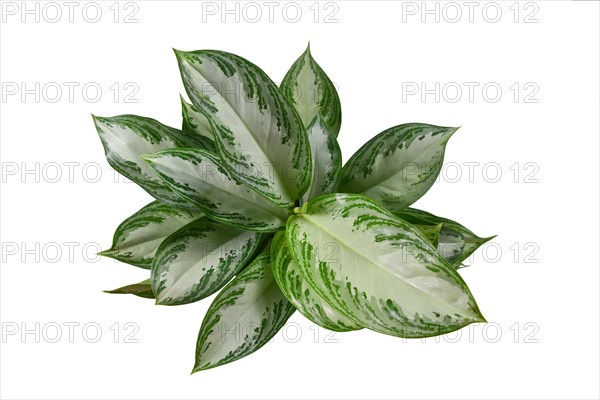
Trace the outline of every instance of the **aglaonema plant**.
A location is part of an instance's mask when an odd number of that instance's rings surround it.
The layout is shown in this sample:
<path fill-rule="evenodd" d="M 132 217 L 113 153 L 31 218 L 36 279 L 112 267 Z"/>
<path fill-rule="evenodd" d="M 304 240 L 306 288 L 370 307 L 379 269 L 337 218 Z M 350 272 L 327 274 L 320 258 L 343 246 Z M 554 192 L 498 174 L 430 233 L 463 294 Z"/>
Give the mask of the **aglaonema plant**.
<path fill-rule="evenodd" d="M 448 333 L 472 323 L 485 321 L 468 286 L 457 272 L 464 260 L 489 238 L 480 238 L 459 223 L 409 207 L 432 187 L 442 167 L 446 144 L 457 129 L 412 122 L 382 131 L 363 146 L 344 165 L 337 139 L 341 124 L 341 105 L 335 86 L 307 49 L 294 63 L 278 87 L 258 66 L 236 55 L 216 50 L 175 51 L 189 103 L 182 98 L 183 129 L 169 127 L 149 118 L 130 115 L 93 119 L 110 165 L 157 199 L 122 222 L 115 232 L 111 249 L 99 253 L 150 271 L 150 279 L 111 291 L 155 299 L 158 305 L 183 305 L 217 294 L 203 319 L 198 338 L 193 373 L 244 358 L 268 342 L 296 310 L 315 324 L 334 331 L 370 330 L 403 338 L 421 338 Z M 241 335 L 223 334 L 237 328 Z"/>

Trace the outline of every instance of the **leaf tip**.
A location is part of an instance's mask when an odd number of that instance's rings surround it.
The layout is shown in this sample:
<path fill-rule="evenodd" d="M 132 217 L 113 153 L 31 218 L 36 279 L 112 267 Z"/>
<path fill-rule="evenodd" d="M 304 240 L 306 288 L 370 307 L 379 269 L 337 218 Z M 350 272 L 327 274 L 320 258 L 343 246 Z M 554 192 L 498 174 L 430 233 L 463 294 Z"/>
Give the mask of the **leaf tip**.
<path fill-rule="evenodd" d="M 169 302 L 167 297 L 163 293 L 162 291 L 158 293 L 155 293 L 155 305 L 160 306 L 168 306 L 177 305 L 177 303 L 175 303 Z M 153 291 L 154 293 L 154 288 Z"/>
<path fill-rule="evenodd" d="M 92 114 L 90 114 L 95 125 L 97 126 L 101 124 L 105 124 L 107 122 L 108 118 L 104 117 L 102 117 Z"/>
<path fill-rule="evenodd" d="M 187 102 L 181 93 L 179 94 L 180 100 L 180 101 L 183 107 L 186 108 L 187 108 Z"/>
<path fill-rule="evenodd" d="M 452 127 L 448 128 L 449 130 L 449 135 L 451 136 L 455 134 L 462 126 L 461 124 L 460 126 L 456 127 Z"/>
<path fill-rule="evenodd" d="M 485 243 L 497 237 L 499 235 L 494 235 L 484 238 L 482 238 L 483 243 Z"/>
<path fill-rule="evenodd" d="M 176 57 L 178 64 L 181 68 L 181 64 L 185 61 L 187 53 L 184 51 L 173 48 L 174 49 L 172 49 Z"/>
<path fill-rule="evenodd" d="M 97 253 L 96 254 L 96 255 L 101 256 L 108 257 L 112 257 L 113 253 L 112 247 L 111 249 L 103 250 Z"/>
<path fill-rule="evenodd" d="M 223 364 L 219 362 L 215 363 L 208 362 L 203 365 L 202 362 L 202 355 L 200 355 L 200 358 L 196 360 L 194 366 L 190 375 L 192 375 L 199 372 L 208 370 L 213 369 L 217 367 L 219 367 L 225 364 L 227 364 L 227 362 Z"/>
<path fill-rule="evenodd" d="M 194 375 L 194 374 L 199 372 L 202 371 L 202 368 L 199 367 L 198 364 L 195 364 L 191 372 L 190 371 L 190 375 Z"/>
<path fill-rule="evenodd" d="M 478 306 L 475 306 L 474 310 L 473 310 L 475 315 L 474 316 L 471 323 L 486 323 L 488 322 L 484 316 L 483 315 Z"/>

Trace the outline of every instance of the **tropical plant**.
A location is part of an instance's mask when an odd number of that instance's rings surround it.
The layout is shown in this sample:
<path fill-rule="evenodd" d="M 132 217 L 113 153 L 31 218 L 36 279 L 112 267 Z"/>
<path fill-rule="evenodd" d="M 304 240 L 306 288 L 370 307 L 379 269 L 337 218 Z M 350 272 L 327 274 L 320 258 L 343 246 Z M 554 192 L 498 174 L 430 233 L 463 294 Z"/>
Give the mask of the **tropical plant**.
<path fill-rule="evenodd" d="M 337 139 L 341 124 L 341 105 L 335 86 L 307 49 L 294 63 L 278 87 L 260 68 L 238 55 L 215 50 L 175 51 L 189 103 L 182 98 L 183 127 L 176 129 L 149 118 L 130 115 L 93 118 L 109 164 L 156 199 L 122 222 L 115 232 L 111 248 L 99 254 L 151 271 L 149 280 L 110 291 L 154 299 L 161 305 L 180 305 L 195 302 L 217 293 L 202 322 L 197 342 L 194 372 L 219 366 L 245 357 L 269 342 L 296 310 L 317 325 L 335 331 L 367 329 L 404 338 L 419 338 L 448 333 L 484 319 L 468 287 L 457 271 L 464 260 L 489 238 L 481 238 L 456 222 L 409 207 L 434 184 L 442 166 L 446 144 L 457 129 L 418 123 L 399 124 L 380 133 L 359 149 L 344 166 Z M 222 335 L 235 328 L 241 335 Z"/>

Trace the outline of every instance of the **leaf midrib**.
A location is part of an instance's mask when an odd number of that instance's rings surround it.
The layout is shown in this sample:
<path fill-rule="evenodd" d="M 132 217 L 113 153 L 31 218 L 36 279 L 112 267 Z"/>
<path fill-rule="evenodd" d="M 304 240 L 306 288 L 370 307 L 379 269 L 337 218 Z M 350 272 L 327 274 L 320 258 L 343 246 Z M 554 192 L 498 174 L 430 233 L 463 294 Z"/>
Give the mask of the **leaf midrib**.
<path fill-rule="evenodd" d="M 351 250 L 351 251 L 359 256 L 370 264 L 375 266 L 381 269 L 388 274 L 393 276 L 407 286 L 435 300 L 435 302 L 441 304 L 444 308 L 449 309 L 458 310 L 459 314 L 462 315 L 464 314 L 463 310 L 456 309 L 455 307 L 449 307 L 448 304 L 443 302 L 436 297 L 431 294 L 426 292 L 410 283 L 406 281 L 402 278 L 394 274 L 384 267 L 378 264 L 374 263 L 366 256 L 359 252 L 354 248 L 348 245 L 339 237 L 329 230 L 318 224 L 312 219 L 310 218 L 310 214 L 304 214 L 302 218 L 305 218 L 315 226 L 321 228 L 322 231 L 328 234 L 335 239 L 337 243 L 341 243 L 345 247 Z"/>
<path fill-rule="evenodd" d="M 405 168 L 403 165 L 402 168 L 392 173 L 382 177 L 378 180 L 374 182 L 369 182 L 370 186 L 360 191 L 363 192 L 368 190 L 376 186 L 380 186 L 385 183 L 393 179 L 398 175 L 403 173 Z M 426 152 L 422 152 L 415 157 L 411 160 L 407 161 L 402 161 L 403 164 L 410 163 L 419 163 L 423 159 Z M 400 150 L 400 152 L 404 152 L 409 151 L 410 147 L 405 148 Z M 369 165 L 372 167 L 374 163 Z M 431 157 L 426 158 L 431 160 Z M 393 159 L 394 155 L 391 156 Z"/>
<path fill-rule="evenodd" d="M 243 236 L 245 232 L 242 233 L 232 237 L 220 243 L 211 253 L 207 254 L 204 258 L 212 261 L 204 263 L 201 260 L 195 263 L 184 271 L 170 286 L 169 290 L 167 290 L 167 294 L 163 295 L 165 291 L 164 289 L 160 294 L 163 299 L 169 298 L 176 299 L 166 295 L 174 289 L 182 280 L 192 272 L 204 265 L 206 266 L 211 265 L 210 269 L 206 268 L 206 273 L 202 275 L 204 277 L 208 271 L 218 269 L 221 263 L 220 258 L 218 255 L 220 249 L 234 242 L 246 243 L 251 239 L 243 240 L 238 239 Z M 192 293 L 184 291 L 183 295 L 176 298 L 178 300 L 190 296 Z M 239 255 L 239 260 L 245 260 L 250 252 L 246 252 Z M 198 282 L 193 282 L 191 287 L 197 283 Z M 232 268 L 228 271 L 230 272 L 236 268 Z M 216 280 L 212 280 L 213 286 Z M 187 246 L 192 246 L 189 242 Z M 229 263 L 230 267 L 233 263 Z"/>
<path fill-rule="evenodd" d="M 278 286 L 273 275 L 273 278 L 270 283 L 266 285 L 263 289 L 259 291 L 255 298 L 258 299 L 265 293 L 272 290 L 274 284 L 278 289 Z M 248 306 L 243 308 L 242 312 L 237 314 L 235 318 L 236 323 L 244 316 L 253 308 L 256 303 L 256 301 L 253 302 L 248 304 Z M 228 289 L 235 286 L 241 286 L 245 288 L 248 283 L 249 282 L 245 280 L 231 285 Z M 257 258 L 256 262 L 268 262 L 268 256 L 263 256 L 264 260 Z M 245 292 L 236 298 L 236 303 L 245 293 Z M 224 316 L 224 311 L 219 314 Z M 282 296 L 286 302 L 285 296 Z M 226 293 L 224 289 L 222 293 Z M 215 312 L 219 310 L 215 310 Z"/>
<path fill-rule="evenodd" d="M 260 143 L 254 135 L 252 130 L 249 127 L 246 122 L 241 116 L 237 109 L 231 105 L 231 104 L 222 93 L 221 89 L 212 85 L 212 84 L 204 74 L 196 68 L 192 66 L 193 69 L 197 71 L 216 92 L 220 95 L 222 100 L 233 110 L 235 114 L 241 122 L 258 148 L 261 152 L 267 162 L 271 164 L 271 161 L 267 154 L 265 149 L 261 145 Z M 275 168 L 272 169 L 277 177 L 277 180 L 285 190 L 285 194 L 287 198 L 292 199 L 292 197 L 288 191 L 288 189 L 284 183 L 285 181 L 281 176 L 279 171 Z M 238 80 L 244 89 L 243 80 L 240 79 L 238 69 L 233 76 L 238 75 Z M 267 144 L 271 135 L 271 128 L 268 132 L 268 136 L 265 141 Z M 277 87 L 274 89 L 278 89 Z"/>
<path fill-rule="evenodd" d="M 264 211 L 268 215 L 281 219 L 278 215 L 274 214 L 272 209 L 265 208 L 270 204 L 262 204 L 254 202 L 256 199 L 252 194 L 251 190 L 245 186 L 243 188 L 249 192 L 250 196 L 244 197 L 233 192 L 226 190 L 219 186 L 217 186 L 202 179 L 202 178 L 192 174 L 184 170 L 180 170 L 178 171 L 198 180 L 205 185 L 215 189 L 217 191 L 233 197 L 243 202 L 248 202 L 253 205 L 257 208 Z M 229 177 L 225 175 L 227 179 L 235 184 L 235 182 Z M 213 165 L 218 166 L 218 165 L 215 161 L 211 159 Z M 194 188 L 193 188 L 195 193 L 202 193 Z M 181 158 L 182 161 L 188 161 L 182 158 Z M 204 161 L 200 161 L 200 163 L 204 163 Z M 220 172 L 218 173 L 224 175 Z"/>

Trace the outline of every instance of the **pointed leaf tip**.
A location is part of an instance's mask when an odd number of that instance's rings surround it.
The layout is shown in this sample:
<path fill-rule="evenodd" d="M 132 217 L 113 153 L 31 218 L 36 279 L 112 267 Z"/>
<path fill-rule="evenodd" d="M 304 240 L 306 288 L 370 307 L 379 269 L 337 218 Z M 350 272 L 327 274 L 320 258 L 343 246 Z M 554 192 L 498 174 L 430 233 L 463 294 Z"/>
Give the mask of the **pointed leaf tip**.
<path fill-rule="evenodd" d="M 210 151 L 214 151 L 214 143 L 210 139 L 164 125 L 155 119 L 133 115 L 120 115 L 107 118 L 95 117 L 96 128 L 105 150 L 105 156 L 111 167 L 143 188 L 152 196 L 168 204 L 189 209 L 196 208 L 174 194 L 170 188 L 154 173 L 150 167 L 138 157 L 142 154 L 153 153 L 170 148 L 183 147 L 198 147 Z"/>
<path fill-rule="evenodd" d="M 234 278 L 215 298 L 207 311 L 198 335 L 194 372 L 220 366 L 240 359 L 251 354 L 269 342 L 284 325 L 295 309 L 286 299 L 275 280 L 271 269 L 270 248 L 267 246 L 260 255 L 255 258 L 253 262 Z M 253 329 L 241 340 L 237 340 L 230 335 L 222 336 L 224 327 L 239 326 L 247 326 L 252 323 Z"/>
<path fill-rule="evenodd" d="M 291 103 L 299 114 L 306 128 L 313 120 L 318 111 L 320 112 L 335 136 L 337 137 L 341 124 L 341 107 L 339 97 L 333 83 L 316 61 L 312 56 L 309 42 L 306 49 L 292 65 L 281 82 L 280 89 Z"/>
<path fill-rule="evenodd" d="M 227 171 L 234 173 L 239 181 L 245 184 L 280 208 L 289 208 L 305 192 L 310 183 L 311 155 L 307 136 L 300 117 L 285 99 L 275 83 L 256 65 L 238 55 L 214 50 L 202 50 L 181 54 L 179 63 L 180 71 L 188 95 L 193 104 L 210 120 L 211 131 L 217 143 L 217 151 Z M 208 81 L 216 85 L 225 85 L 229 88 L 237 87 L 245 94 L 246 100 L 241 102 L 230 96 L 211 90 L 203 83 Z M 270 172 L 254 168 L 258 165 L 271 165 Z M 272 140 L 281 136 L 282 140 Z"/>
<path fill-rule="evenodd" d="M 359 149 L 348 161 L 343 167 L 339 191 L 346 193 L 360 193 L 380 202 L 391 211 L 398 211 L 406 208 L 423 196 L 434 184 L 442 168 L 446 144 L 457 128 L 445 127 L 419 123 L 410 123 L 392 127 L 378 134 Z M 382 153 L 377 149 L 386 149 Z"/>
<path fill-rule="evenodd" d="M 287 224 L 286 233 L 291 252 L 301 274 L 315 291 L 337 311 L 359 326 L 390 335 L 411 338 L 427 337 L 451 332 L 482 319 L 481 313 L 472 294 L 463 279 L 414 226 L 399 218 L 394 218 L 390 213 L 368 197 L 354 194 L 332 194 L 316 197 L 308 202 L 307 211 L 302 218 L 291 216 Z M 339 243 L 334 257 L 328 259 L 323 244 L 333 241 Z M 398 257 L 381 257 L 395 252 Z M 420 249 L 416 252 L 401 250 L 409 248 Z M 385 285 L 373 285 L 373 282 L 385 282 Z"/>
<path fill-rule="evenodd" d="M 411 208 L 407 208 L 392 213 L 411 224 L 426 225 L 434 225 L 440 223 L 443 225 L 439 235 L 438 252 L 443 257 L 457 269 L 467 267 L 461 263 L 468 258 L 472 253 L 485 243 L 495 237 L 481 238 L 465 227 L 457 222 L 446 218 L 440 217 L 422 210 Z"/>
<path fill-rule="evenodd" d="M 106 117 L 96 116 L 98 115 L 91 114 L 92 120 L 93 120 L 95 125 L 98 125 L 99 123 L 103 124 L 107 122 L 110 118 Z"/>
<path fill-rule="evenodd" d="M 159 201 L 155 201 L 142 208 L 119 224 L 113 236 L 113 240 L 110 248 L 101 252 L 102 255 L 145 269 L 150 269 L 152 260 L 160 243 L 168 236 L 188 223 L 203 216 L 201 212 L 174 207 Z"/>

